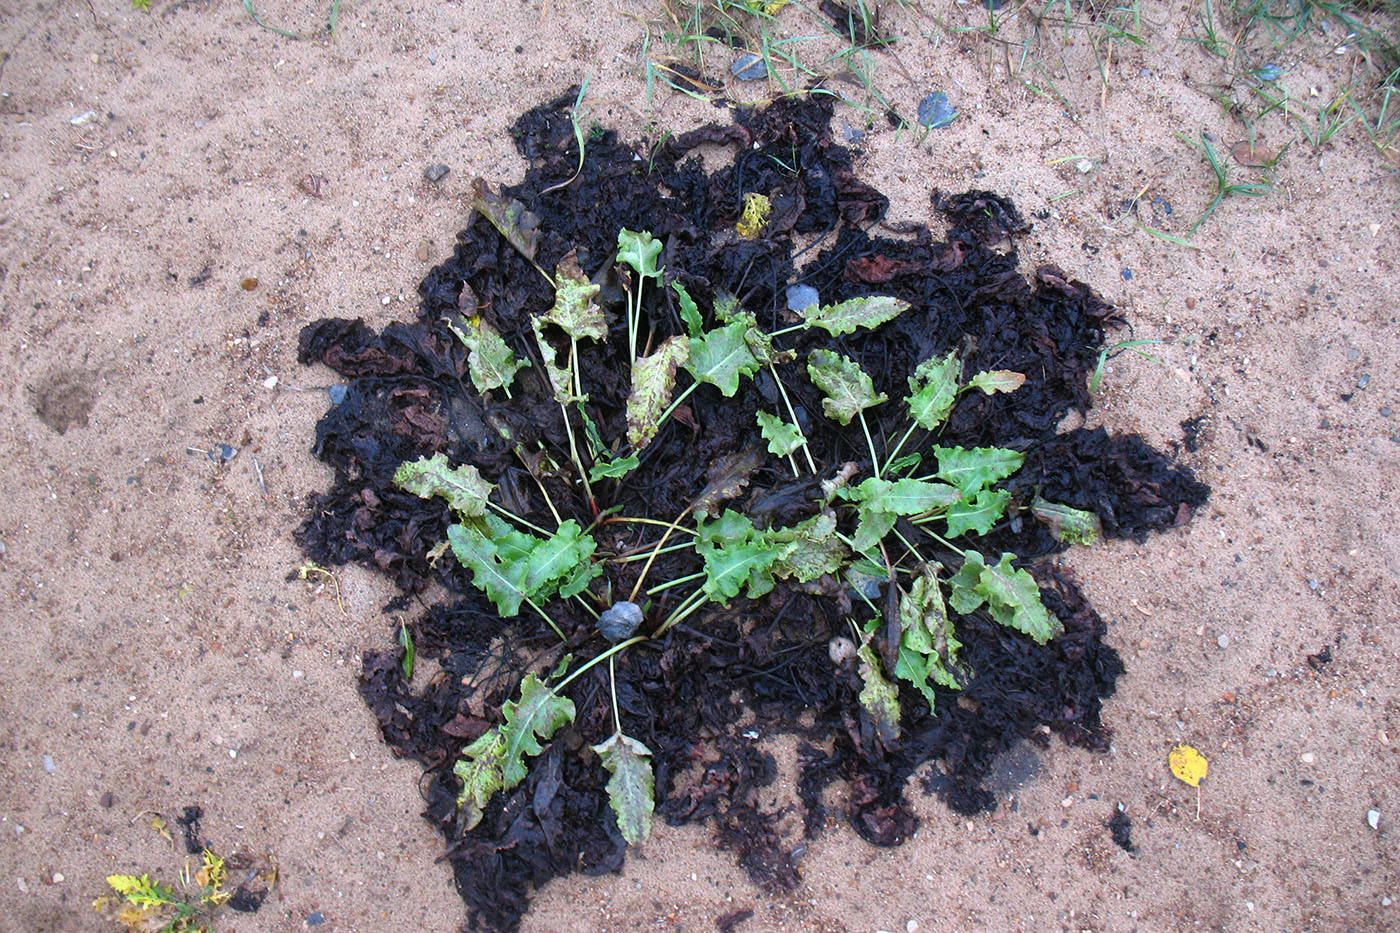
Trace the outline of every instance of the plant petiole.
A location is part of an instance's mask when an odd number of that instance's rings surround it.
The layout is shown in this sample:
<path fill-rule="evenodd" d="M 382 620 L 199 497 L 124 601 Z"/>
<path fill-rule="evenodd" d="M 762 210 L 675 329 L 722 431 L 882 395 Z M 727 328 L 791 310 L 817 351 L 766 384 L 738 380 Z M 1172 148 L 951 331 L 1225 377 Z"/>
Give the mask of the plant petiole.
<path fill-rule="evenodd" d="M 566 677 L 552 688 L 555 694 L 559 694 L 567 685 L 599 663 L 612 657 L 626 648 L 648 640 L 648 636 L 636 635 L 612 646 L 602 653 L 586 662 L 576 671 Z"/>
<path fill-rule="evenodd" d="M 810 451 L 806 436 L 802 429 L 784 384 L 771 360 L 768 364 L 769 370 L 777 385 L 785 406 L 794 426 L 803 440 L 802 448 L 810 470 L 814 476 L 818 471 Z M 798 475 L 795 461 L 793 465 L 794 476 Z M 790 462 L 793 458 L 789 455 Z"/>
<path fill-rule="evenodd" d="M 706 577 L 706 572 L 702 571 L 687 576 L 676 578 L 648 589 L 645 594 L 648 596 L 652 596 L 671 587 Z"/>

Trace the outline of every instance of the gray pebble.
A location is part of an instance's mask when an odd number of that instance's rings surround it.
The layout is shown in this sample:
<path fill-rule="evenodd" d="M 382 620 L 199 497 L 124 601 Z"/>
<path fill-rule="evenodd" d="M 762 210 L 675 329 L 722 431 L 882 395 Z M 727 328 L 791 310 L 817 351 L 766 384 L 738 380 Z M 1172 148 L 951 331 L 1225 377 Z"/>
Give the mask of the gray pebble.
<path fill-rule="evenodd" d="M 56 765 L 51 755 L 46 754 L 42 756 L 42 765 L 46 773 L 53 774 L 56 770 Z"/>
<path fill-rule="evenodd" d="M 1369 383 L 1369 374 L 1363 374 L 1358 378 L 1357 385 L 1358 389 L 1365 389 Z"/>
<path fill-rule="evenodd" d="M 1376 809 L 1369 809 L 1367 815 L 1367 823 L 1374 831 L 1379 829 L 1380 811 Z"/>
<path fill-rule="evenodd" d="M 762 56 L 752 53 L 747 53 L 738 57 L 731 66 L 731 71 L 740 81 L 751 81 L 766 78 L 768 74 L 766 64 Z"/>
<path fill-rule="evenodd" d="M 344 401 L 348 394 L 348 386 L 344 385 L 332 385 L 327 388 L 329 398 L 332 405 L 339 405 Z"/>
<path fill-rule="evenodd" d="M 800 284 L 787 286 L 786 293 L 787 306 L 790 311 L 799 312 L 819 303 L 819 295 L 816 289 L 808 285 Z"/>
<path fill-rule="evenodd" d="M 1379 414 L 1383 417 L 1388 418 L 1392 417 L 1394 413 L 1392 408 L 1387 407 L 1381 407 L 1379 410 Z"/>
<path fill-rule="evenodd" d="M 426 180 L 432 183 L 438 183 L 449 174 L 450 168 L 444 164 L 429 164 L 423 171 L 423 175 Z"/>
<path fill-rule="evenodd" d="M 937 129 L 946 127 L 952 123 L 959 114 L 951 104 L 945 92 L 941 91 L 935 91 L 926 96 L 919 104 L 917 110 L 917 119 L 919 123 L 929 129 Z"/>
<path fill-rule="evenodd" d="M 618 642 L 630 637 L 635 633 L 643 618 L 642 610 L 636 603 L 624 600 L 614 604 L 599 616 L 597 626 L 600 633 L 611 642 Z"/>
<path fill-rule="evenodd" d="M 1223 649 L 1227 648 L 1229 644 L 1229 636 L 1223 633 L 1218 636 L 1217 641 L 1218 646 Z"/>

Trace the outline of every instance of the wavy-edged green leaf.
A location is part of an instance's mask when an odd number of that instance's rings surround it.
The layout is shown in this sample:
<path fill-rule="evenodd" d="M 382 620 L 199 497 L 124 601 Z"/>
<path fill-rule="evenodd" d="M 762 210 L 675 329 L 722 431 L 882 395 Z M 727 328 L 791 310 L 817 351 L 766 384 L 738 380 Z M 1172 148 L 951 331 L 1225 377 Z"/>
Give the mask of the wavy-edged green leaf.
<path fill-rule="evenodd" d="M 862 502 L 857 508 L 858 524 L 852 539 L 853 548 L 860 553 L 865 553 L 876 547 L 894 526 L 898 517 L 895 513 L 871 508 Z"/>
<path fill-rule="evenodd" d="M 889 512 L 902 516 L 915 516 L 938 508 L 950 506 L 960 500 L 961 494 L 957 488 L 946 484 L 908 478 L 892 481 L 870 477 L 848 492 L 848 498 L 865 503 L 872 510 Z"/>
<path fill-rule="evenodd" d="M 696 552 L 703 558 L 706 577 L 701 589 L 714 602 L 726 602 L 745 589 L 747 598 L 756 598 L 770 591 L 774 585 L 770 569 L 778 554 L 777 550 L 764 534 L 756 530 L 748 516 L 727 508 L 717 519 L 697 525 Z"/>
<path fill-rule="evenodd" d="M 518 614 L 521 603 L 528 594 L 525 587 L 527 568 L 525 561 L 508 558 L 504 561 L 499 558 L 497 543 L 463 525 L 451 525 L 448 529 L 448 541 L 459 562 L 473 572 L 473 585 L 492 601 L 501 617 L 510 618 Z"/>
<path fill-rule="evenodd" d="M 909 407 L 911 419 L 927 430 L 934 430 L 946 419 L 957 397 L 962 363 L 954 351 L 943 357 L 930 357 L 921 362 L 908 379 L 911 394 L 905 400 Z"/>
<path fill-rule="evenodd" d="M 401 464 L 394 474 L 393 481 L 400 488 L 424 498 L 440 496 L 462 517 L 480 517 L 486 514 L 488 497 L 494 486 L 483 478 L 474 465 L 450 467 L 445 453 L 437 454 Z"/>
<path fill-rule="evenodd" d="M 985 596 L 979 589 L 981 572 L 986 566 L 983 556 L 977 551 L 968 549 L 964 555 L 964 563 L 957 573 L 949 580 L 950 590 L 948 604 L 959 614 L 969 614 L 986 602 Z"/>
<path fill-rule="evenodd" d="M 936 711 L 935 685 L 954 690 L 960 688 L 967 673 L 959 666 L 957 655 L 961 648 L 947 611 L 937 577 L 938 564 L 924 566 L 907 593 L 901 593 L 898 616 L 901 634 L 894 674 L 910 683 L 924 695 L 932 711 Z"/>
<path fill-rule="evenodd" d="M 654 808 L 654 778 L 649 759 L 653 753 L 643 743 L 617 731 L 603 743 L 592 746 L 592 750 L 599 755 L 603 766 L 611 775 L 606 785 L 610 805 L 614 812 L 619 830 L 628 845 L 640 846 L 649 836 Z"/>
<path fill-rule="evenodd" d="M 770 537 L 781 546 L 771 568 L 774 577 L 794 578 L 801 583 L 809 583 L 824 574 L 838 572 L 850 554 L 846 545 L 836 533 L 837 520 L 834 511 L 828 508 L 795 526 L 772 533 Z"/>
<path fill-rule="evenodd" d="M 555 304 L 539 319 L 556 325 L 575 340 L 588 338 L 605 341 L 607 334 L 606 322 L 603 312 L 596 303 L 595 299 L 602 286 L 591 283 L 579 266 L 574 251 L 570 251 L 557 264 L 555 274 Z"/>
<path fill-rule="evenodd" d="M 760 409 L 756 411 L 756 419 L 762 436 L 767 442 L 767 451 L 778 456 L 786 456 L 801 448 L 806 442 L 797 426 L 786 422 L 774 415 Z"/>
<path fill-rule="evenodd" d="M 1017 451 L 1000 448 L 971 448 L 934 446 L 933 450 L 936 455 L 939 466 L 936 475 L 960 489 L 965 500 L 969 500 L 980 490 L 1016 472 L 1023 463 L 1024 455 Z"/>
<path fill-rule="evenodd" d="M 628 442 L 637 450 L 645 449 L 659 430 L 661 416 L 665 411 L 673 395 L 678 367 L 689 357 L 690 349 L 688 337 L 674 336 L 666 340 L 651 354 L 636 360 L 632 369 L 632 390 L 627 402 Z"/>
<path fill-rule="evenodd" d="M 887 401 L 887 396 L 876 392 L 871 379 L 855 361 L 833 351 L 818 349 L 809 353 L 807 368 L 812 381 L 825 395 L 822 401 L 823 414 L 841 424 L 846 425 L 862 410 Z"/>
<path fill-rule="evenodd" d="M 856 651 L 859 664 L 858 671 L 864 685 L 857 696 L 861 707 L 868 715 L 882 744 L 887 748 L 896 744 L 900 737 L 900 708 L 897 688 L 884 675 L 880 661 L 867 638 Z"/>
<path fill-rule="evenodd" d="M 539 217 L 526 209 L 524 204 L 518 200 L 495 193 L 484 179 L 477 177 L 471 184 L 472 196 L 468 207 L 480 212 L 515 249 L 533 263 L 537 249 Z"/>
<path fill-rule="evenodd" d="M 982 489 L 977 492 L 971 500 L 965 500 L 950 505 L 945 515 L 947 525 L 948 537 L 953 538 L 974 530 L 978 534 L 988 534 L 995 523 L 1001 519 L 1005 512 L 1006 505 L 1010 497 L 1010 493 L 1003 490 Z"/>
<path fill-rule="evenodd" d="M 660 270 L 656 262 L 664 246 L 647 231 L 632 231 L 624 228 L 619 231 L 617 239 L 618 252 L 617 261 L 628 265 L 643 278 L 660 278 Z"/>
<path fill-rule="evenodd" d="M 1037 496 L 1031 504 L 1030 511 L 1034 517 L 1047 525 L 1053 537 L 1062 542 L 1089 545 L 1097 543 L 1103 538 L 1102 524 L 1098 515 L 1091 511 L 1082 510 L 1049 501 Z"/>
<path fill-rule="evenodd" d="M 685 288 L 679 281 L 671 282 L 673 291 L 676 293 L 682 319 L 686 326 L 689 337 L 699 337 L 703 329 L 703 322 L 697 304 Z"/>
<path fill-rule="evenodd" d="M 497 791 L 510 791 L 529 774 L 524 758 L 538 756 L 544 750 L 540 742 L 550 740 L 558 729 L 574 720 L 576 708 L 570 699 L 560 696 L 531 673 L 522 680 L 519 700 L 507 702 L 503 709 L 505 724 L 493 727 L 463 750 L 463 758 L 454 765 L 454 772 L 464 783 L 456 803 L 464 812 L 464 828 L 470 829 L 479 823 L 483 809 Z"/>
<path fill-rule="evenodd" d="M 1021 373 L 1006 370 L 980 371 L 968 383 L 967 388 L 974 388 L 979 389 L 988 395 L 996 393 L 1010 393 L 1021 387 L 1026 382 L 1026 376 Z"/>
<path fill-rule="evenodd" d="M 597 482 L 604 478 L 622 478 L 639 466 L 639 459 L 634 453 L 623 457 L 597 462 L 590 468 L 589 477 L 590 482 Z"/>
<path fill-rule="evenodd" d="M 716 386 L 724 397 L 733 397 L 737 391 L 740 376 L 752 376 L 762 365 L 754 355 L 745 337 L 749 324 L 741 318 L 714 329 L 699 337 L 689 337 L 690 354 L 683 367 L 698 381 Z"/>
<path fill-rule="evenodd" d="M 533 539 L 534 543 L 525 559 L 527 569 L 524 581 L 525 591 L 533 596 L 544 593 L 560 580 L 569 575 L 576 566 L 590 562 L 596 547 L 595 539 L 584 533 L 576 520 L 569 519 L 562 523 L 554 534 L 545 540 Z"/>
<path fill-rule="evenodd" d="M 601 562 L 591 562 L 581 563 L 570 569 L 565 578 L 558 583 L 558 596 L 566 599 L 577 595 L 585 590 L 590 582 L 601 574 L 603 570 Z"/>
<path fill-rule="evenodd" d="M 889 296 L 876 295 L 849 299 L 836 304 L 823 306 L 813 305 L 799 312 L 808 325 L 820 327 L 833 336 L 839 336 L 851 333 L 860 328 L 871 329 L 878 327 L 900 315 L 911 307 L 908 302 Z"/>
<path fill-rule="evenodd" d="M 470 380 L 479 393 L 498 388 L 509 389 L 518 370 L 530 365 L 529 361 L 517 360 L 511 348 L 498 333 L 481 319 L 464 320 L 461 327 L 449 320 L 448 327 L 468 350 L 468 370 Z"/>
<path fill-rule="evenodd" d="M 1003 553 L 998 564 L 984 567 L 980 574 L 979 590 L 987 599 L 989 612 L 997 622 L 1026 634 L 1039 644 L 1044 644 L 1064 631 L 1063 624 L 1044 607 L 1038 585 L 1027 571 L 1012 567 L 1013 554 Z"/>

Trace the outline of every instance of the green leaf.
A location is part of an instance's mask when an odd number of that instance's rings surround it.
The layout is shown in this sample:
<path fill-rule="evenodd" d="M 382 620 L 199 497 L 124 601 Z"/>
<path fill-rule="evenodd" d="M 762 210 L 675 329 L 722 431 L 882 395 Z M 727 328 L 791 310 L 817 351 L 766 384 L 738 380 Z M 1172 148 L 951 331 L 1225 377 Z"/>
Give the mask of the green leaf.
<path fill-rule="evenodd" d="M 874 509 L 863 503 L 857 508 L 858 524 L 852 542 L 854 549 L 860 553 L 864 553 L 876 547 L 883 538 L 890 532 L 899 517 L 891 512 Z"/>
<path fill-rule="evenodd" d="M 1051 502 L 1037 496 L 1031 504 L 1030 510 L 1033 516 L 1047 525 L 1053 537 L 1062 542 L 1089 545 L 1099 542 L 1103 538 L 1102 524 L 1096 513 Z"/>
<path fill-rule="evenodd" d="M 533 263 L 537 248 L 539 217 L 526 209 L 521 201 L 496 194 L 485 180 L 479 177 L 473 180 L 471 187 L 472 193 L 469 208 L 479 211 L 515 249 Z"/>
<path fill-rule="evenodd" d="M 949 603 L 955 611 L 961 614 L 969 614 L 986 602 L 985 595 L 979 590 L 981 573 L 985 566 L 984 557 L 976 550 L 967 550 L 964 555 L 964 563 L 957 573 L 950 580 L 950 590 Z"/>
<path fill-rule="evenodd" d="M 414 642 L 411 634 L 405 625 L 401 623 L 399 633 L 399 643 L 404 652 L 400 662 L 401 670 L 405 681 L 411 681 L 415 665 L 416 653 Z"/>
<path fill-rule="evenodd" d="M 618 248 L 617 261 L 628 265 L 642 277 L 660 278 L 660 271 L 656 261 L 662 250 L 662 243 L 654 239 L 648 231 L 635 232 L 624 228 L 619 231 L 617 240 Z"/>
<path fill-rule="evenodd" d="M 953 538 L 972 530 L 980 534 L 988 534 L 995 523 L 1003 516 L 1011 493 L 1001 490 L 981 489 L 971 500 L 955 503 L 949 507 L 945 516 L 949 537 Z"/>
<path fill-rule="evenodd" d="M 859 673 L 864 685 L 858 695 L 860 706 L 869 716 L 881 743 L 889 748 L 900 740 L 900 708 L 897 688 L 884 675 L 878 657 L 871 647 L 868 638 L 858 647 Z"/>
<path fill-rule="evenodd" d="M 634 453 L 627 456 L 595 463 L 589 471 L 589 482 L 597 482 L 604 478 L 622 478 L 639 466 L 639 459 Z"/>
<path fill-rule="evenodd" d="M 555 274 L 555 305 L 540 318 L 544 321 L 555 324 L 575 340 L 589 338 L 602 341 L 606 339 L 607 333 L 606 321 L 603 313 L 594 300 L 602 286 L 591 283 L 578 265 L 575 252 L 571 251 L 558 262 Z"/>
<path fill-rule="evenodd" d="M 651 355 L 637 359 L 632 367 L 632 390 L 627 403 L 628 441 L 638 452 L 649 444 L 659 429 L 661 416 L 665 411 L 673 395 L 678 367 L 689 357 L 690 349 L 688 337 L 675 336 L 666 340 Z"/>
<path fill-rule="evenodd" d="M 677 295 L 681 316 L 687 328 L 689 337 L 699 337 L 703 328 L 702 319 L 696 303 L 681 283 L 677 281 L 672 283 L 672 288 Z"/>
<path fill-rule="evenodd" d="M 690 357 L 683 365 L 696 381 L 715 385 L 724 397 L 733 397 L 737 391 L 740 376 L 751 376 L 759 370 L 761 364 L 749 347 L 744 335 L 751 325 L 741 319 L 712 330 L 699 337 L 689 337 Z"/>
<path fill-rule="evenodd" d="M 601 562 L 589 562 L 579 564 L 572 568 L 558 586 L 558 596 L 566 599 L 577 595 L 585 590 L 590 582 L 604 572 Z"/>
<path fill-rule="evenodd" d="M 841 424 L 846 425 L 862 410 L 888 400 L 885 395 L 876 393 L 871 379 L 855 361 L 829 350 L 819 349 L 811 352 L 808 358 L 808 372 L 813 382 L 827 396 L 822 400 L 823 414 Z"/>
<path fill-rule="evenodd" d="M 922 455 L 916 452 L 901 456 L 888 463 L 883 471 L 885 475 L 900 474 L 898 473 L 907 472 L 918 466 L 922 461 Z"/>
<path fill-rule="evenodd" d="M 821 306 L 813 305 L 799 312 L 809 326 L 819 326 L 835 337 L 848 334 L 859 328 L 874 329 L 895 318 L 911 306 L 908 302 L 889 296 L 866 296 L 846 300 L 834 305 Z"/>
<path fill-rule="evenodd" d="M 1020 373 L 1004 370 L 978 372 L 969 382 L 967 388 L 978 388 L 988 395 L 999 392 L 1004 393 L 1010 393 L 1021 387 L 1026 382 L 1026 376 Z"/>
<path fill-rule="evenodd" d="M 464 829 L 472 829 L 480 822 L 482 810 L 497 791 L 509 791 L 523 781 L 528 772 L 524 757 L 538 755 L 544 750 L 540 742 L 550 740 L 558 729 L 574 720 L 576 708 L 570 699 L 560 696 L 530 672 L 522 681 L 519 701 L 506 702 L 503 710 L 506 723 L 492 728 L 464 749 L 463 758 L 454 765 L 454 772 L 464 783 L 456 803 L 464 810 Z"/>
<path fill-rule="evenodd" d="M 489 495 L 494 486 L 485 480 L 473 465 L 450 467 L 445 453 L 436 454 L 401 464 L 392 478 L 396 486 L 424 498 L 430 498 L 435 495 L 442 497 L 460 515 L 466 517 L 479 517 L 486 514 Z"/>
<path fill-rule="evenodd" d="M 599 755 L 603 766 L 612 774 L 606 785 L 610 805 L 615 814 L 618 827 L 625 841 L 632 846 L 640 846 L 649 835 L 654 807 L 654 778 L 648 758 L 653 754 L 643 743 L 616 731 L 606 742 L 591 747 Z"/>
<path fill-rule="evenodd" d="M 545 540 L 531 539 L 534 543 L 526 558 L 527 571 L 524 580 L 525 591 L 533 597 L 546 593 L 554 583 L 567 576 L 576 566 L 590 562 L 596 546 L 594 539 L 589 535 L 585 535 L 576 520 L 570 519 L 562 523 L 554 535 Z"/>
<path fill-rule="evenodd" d="M 834 574 L 839 571 L 849 555 L 845 544 L 836 533 L 837 520 L 833 510 L 825 510 L 791 528 L 770 533 L 770 539 L 781 544 L 771 568 L 774 577 L 793 578 L 802 583 L 810 582 L 827 573 Z"/>
<path fill-rule="evenodd" d="M 978 591 L 986 597 L 990 613 L 996 621 L 1027 635 L 1040 644 L 1044 644 L 1064 631 L 1063 624 L 1046 610 L 1041 600 L 1039 588 L 1029 573 L 1012 567 L 1013 554 L 1003 553 L 997 565 L 984 567 L 980 572 Z"/>
<path fill-rule="evenodd" d="M 863 502 L 872 510 L 887 512 L 902 516 L 913 516 L 957 503 L 961 497 L 959 490 L 950 485 L 909 478 L 892 481 L 871 477 L 846 493 L 848 498 Z"/>
<path fill-rule="evenodd" d="M 978 491 L 1014 473 L 1022 465 L 1024 455 L 1016 451 L 999 448 L 978 448 L 946 447 L 935 446 L 933 450 L 937 457 L 939 466 L 936 476 L 954 485 L 961 491 L 965 500 L 971 499 Z"/>
<path fill-rule="evenodd" d="M 482 320 L 466 320 L 461 328 L 449 320 L 448 327 L 468 349 L 468 365 L 470 381 L 480 394 L 497 387 L 508 389 L 519 369 L 530 365 L 529 361 L 518 361 L 511 349 L 497 332 Z"/>
<path fill-rule="evenodd" d="M 495 604 L 501 617 L 510 618 L 518 614 L 521 603 L 528 594 L 525 588 L 526 563 L 518 559 L 498 560 L 498 545 L 478 532 L 461 525 L 451 525 L 448 529 L 448 539 L 454 553 L 462 566 L 473 571 L 473 584 Z"/>
<path fill-rule="evenodd" d="M 894 674 L 909 682 L 924 695 L 932 711 L 936 711 L 936 698 L 932 684 L 951 689 L 959 689 L 967 675 L 959 666 L 957 655 L 962 645 L 957 639 L 937 579 L 938 564 L 925 565 L 906 593 L 901 593 L 898 614 L 901 635 Z"/>
<path fill-rule="evenodd" d="M 927 430 L 934 430 L 946 419 L 957 397 L 959 379 L 962 365 L 955 352 L 951 352 L 944 357 L 930 357 L 919 364 L 908 380 L 911 393 L 906 399 L 910 412 L 911 419 Z"/>
<path fill-rule="evenodd" d="M 747 586 L 746 598 L 756 598 L 771 590 L 774 584 L 769 570 L 779 554 L 763 533 L 757 531 L 746 515 L 727 508 L 720 517 L 711 522 L 697 524 L 696 552 L 703 558 L 706 578 L 702 585 L 703 592 L 714 602 L 727 602 Z"/>
<path fill-rule="evenodd" d="M 767 447 L 770 453 L 779 456 L 786 456 L 801 448 L 806 442 L 797 426 L 786 422 L 776 416 L 762 410 L 756 410 L 756 418 L 763 437 L 768 442 Z"/>

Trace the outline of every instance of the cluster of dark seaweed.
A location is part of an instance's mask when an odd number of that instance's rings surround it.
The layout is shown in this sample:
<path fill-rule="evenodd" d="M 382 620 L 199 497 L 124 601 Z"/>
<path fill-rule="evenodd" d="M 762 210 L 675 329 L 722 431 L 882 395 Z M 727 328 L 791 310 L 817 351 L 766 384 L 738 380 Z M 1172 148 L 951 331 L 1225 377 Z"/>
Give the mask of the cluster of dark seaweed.
<path fill-rule="evenodd" d="M 793 340 L 839 347 L 895 399 L 920 360 L 957 349 L 969 370 L 1015 370 L 1028 378 L 1014 394 L 962 395 L 936 442 L 1016 449 L 1026 460 L 1004 486 L 1021 505 L 1037 495 L 1098 514 L 1107 536 L 1136 538 L 1184 521 L 1209 490 L 1140 438 L 1084 428 L 1058 431 L 1067 414 L 1091 407 L 1086 382 L 1117 313 L 1086 286 L 1049 265 L 1023 276 L 1012 243 L 1028 226 L 1008 200 L 986 192 L 931 196 L 930 211 L 947 219 L 943 240 L 921 224 L 885 225 L 887 198 L 855 176 L 852 153 L 832 139 L 830 98 L 786 99 L 636 151 L 610 131 L 589 139 L 581 173 L 569 95 L 525 113 L 512 130 L 529 168 L 522 182 L 502 192 L 526 206 L 537 241 L 535 263 L 549 270 L 570 252 L 607 294 L 618 229 L 648 230 L 666 245 L 660 262 L 703 306 L 730 292 L 771 332 L 788 321 L 785 289 L 800 281 L 829 301 L 879 293 L 908 301 L 913 309 L 877 330 L 835 338 L 804 333 Z M 528 359 L 531 318 L 555 299 L 550 283 L 482 216 L 473 215 L 452 256 L 423 279 L 419 317 L 375 332 L 359 321 L 326 319 L 303 330 L 299 358 L 328 365 L 348 379 L 348 393 L 318 424 L 315 454 L 336 469 L 331 489 L 310 495 L 298 540 L 309 557 L 326 565 L 360 562 L 389 574 L 409 600 L 437 583 L 451 595 L 408 625 L 420 659 L 436 662 L 437 672 L 406 681 L 398 648 L 366 653 L 360 689 L 393 753 L 422 763 L 428 818 L 439 827 L 474 927 L 516 928 L 532 890 L 559 874 L 617 870 L 626 852 L 603 790 L 608 776 L 588 747 L 613 731 L 606 665 L 569 685 L 578 716 L 532 763 L 526 781 L 493 799 L 479 825 L 465 832 L 457 815 L 454 764 L 464 746 L 494 725 L 527 668 L 558 654 L 558 636 L 535 615 L 503 620 L 452 557 L 433 557 L 452 519 L 445 504 L 397 489 L 391 478 L 401 463 L 439 452 L 479 470 L 511 498 L 513 512 L 546 522 L 548 514 L 517 449 L 565 449 L 563 414 L 531 370 L 510 399 L 484 399 L 466 379 L 466 351 L 446 325 L 459 312 L 480 316 Z M 827 646 L 848 630 L 849 596 L 783 586 L 673 627 L 660 640 L 616 656 L 617 700 L 625 729 L 653 751 L 658 815 L 673 824 L 705 819 L 758 884 L 789 889 L 801 879 L 781 811 L 761 807 L 758 792 L 775 778 L 774 760 L 744 732 L 800 734 L 803 834 L 814 838 L 828 820 L 822 792 L 835 780 L 847 786 L 843 817 L 874 845 L 898 845 L 917 827 L 903 796 L 914 773 L 962 814 L 995 804 L 982 783 L 997 756 L 1019 741 L 1046 742 L 1043 725 L 1075 745 L 1106 748 L 1100 709 L 1123 665 L 1102 639 L 1106 627 L 1063 569 L 1043 559 L 1033 566 L 1046 608 L 1063 622 L 1065 633 L 1043 647 L 975 612 L 956 619 L 972 679 L 961 692 L 940 691 L 936 710 L 903 685 L 904 736 L 890 745 L 878 738 L 856 699 L 862 684 L 852 664 L 834 664 Z M 636 472 L 608 493 L 627 514 L 671 521 L 707 485 L 706 467 L 760 446 L 753 413 L 776 389 L 762 372 L 729 399 L 703 386 L 657 436 Z M 789 524 L 812 514 L 816 483 L 769 457 L 734 504 L 757 523 Z M 610 340 L 589 363 L 589 404 L 604 439 L 623 435 L 629 363 Z M 1065 546 L 1014 509 L 979 542 L 1031 562 Z M 821 473 L 865 456 L 849 429 L 813 415 L 803 425 Z M 548 608 L 578 657 L 594 656 L 605 646 L 589 616 L 560 600 Z M 660 289 L 644 311 L 655 339 L 684 332 L 670 289 Z M 766 194 L 772 207 L 764 235 L 748 240 L 733 233 L 749 192 Z M 595 517 L 577 485 L 557 475 L 545 483 L 555 504 L 586 525 Z M 871 432 L 891 437 L 904 429 L 894 405 L 872 411 Z M 696 569 L 694 554 L 667 554 L 660 570 L 679 577 Z M 727 164 L 707 174 L 697 154 L 704 147 L 729 153 Z M 819 397 L 793 379 L 799 412 L 820 412 Z M 608 570 L 615 588 L 631 585 L 635 564 Z M 929 553 L 955 564 L 952 555 L 930 542 Z"/>

